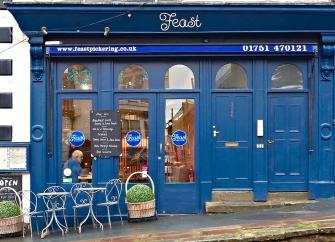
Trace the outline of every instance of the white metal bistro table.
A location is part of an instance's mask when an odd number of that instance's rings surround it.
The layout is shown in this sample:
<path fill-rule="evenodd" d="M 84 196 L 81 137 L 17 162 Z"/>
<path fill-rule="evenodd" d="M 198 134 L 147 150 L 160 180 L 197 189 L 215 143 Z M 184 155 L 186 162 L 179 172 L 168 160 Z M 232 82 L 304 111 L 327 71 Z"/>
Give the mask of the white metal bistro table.
<path fill-rule="evenodd" d="M 89 210 L 87 215 L 84 220 L 80 223 L 78 230 L 79 230 L 79 233 L 81 233 L 81 228 L 83 224 L 87 221 L 90 215 L 92 216 L 93 223 L 93 225 L 95 220 L 100 226 L 101 230 L 103 230 L 103 225 L 96 217 L 93 210 L 93 200 L 94 194 L 98 192 L 102 192 L 106 190 L 106 188 L 100 187 L 83 187 L 81 188 L 76 188 L 75 190 L 79 192 L 84 192 L 88 194 L 90 200 L 89 205 Z"/>
<path fill-rule="evenodd" d="M 51 212 L 51 216 L 50 220 L 46 226 L 43 230 L 42 229 L 41 236 L 42 240 L 49 232 L 49 228 L 54 220 L 62 232 L 62 235 L 64 235 L 64 228 L 66 233 L 68 230 L 67 226 L 64 225 L 58 220 L 56 212 L 58 209 L 59 208 L 57 203 L 58 203 L 62 196 L 68 196 L 71 194 L 68 192 L 58 192 L 54 191 L 56 192 L 50 192 L 36 193 L 37 197 L 42 197 L 46 199 L 47 201 L 51 206 L 51 208 L 48 208 L 48 206 L 46 211 L 47 211 Z"/>

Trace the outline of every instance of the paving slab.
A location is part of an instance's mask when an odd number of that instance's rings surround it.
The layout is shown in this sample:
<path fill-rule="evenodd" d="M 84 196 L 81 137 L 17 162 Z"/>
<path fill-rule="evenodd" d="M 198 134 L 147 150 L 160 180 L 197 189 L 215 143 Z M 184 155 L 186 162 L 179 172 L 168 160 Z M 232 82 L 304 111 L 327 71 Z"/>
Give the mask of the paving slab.
<path fill-rule="evenodd" d="M 96 242 L 119 241 L 184 241 L 195 241 L 209 239 L 203 237 L 215 236 L 214 241 L 224 234 L 228 238 L 227 234 L 232 236 L 237 233 L 240 237 L 244 234 L 248 234 L 253 229 L 276 228 L 284 233 L 283 227 L 292 228 L 309 231 L 316 225 L 329 227 L 323 231 L 330 231 L 335 225 L 335 200 L 330 200 L 312 204 L 296 205 L 288 207 L 262 210 L 257 210 L 232 214 L 198 215 L 184 215 L 160 216 L 158 220 L 154 221 L 139 223 L 126 223 L 122 225 L 118 222 L 113 222 L 111 230 L 106 225 L 104 232 L 97 229 L 93 229 L 91 225 L 85 226 L 81 235 L 71 229 L 63 238 L 60 232 L 53 232 L 43 240 L 52 242 L 59 241 L 88 241 Z M 22 242 L 41 241 L 41 239 L 35 235 L 32 240 L 30 237 L 22 238 L 11 238 L 6 240 L 6 242 Z M 319 231 L 317 226 L 311 233 L 313 236 Z"/>

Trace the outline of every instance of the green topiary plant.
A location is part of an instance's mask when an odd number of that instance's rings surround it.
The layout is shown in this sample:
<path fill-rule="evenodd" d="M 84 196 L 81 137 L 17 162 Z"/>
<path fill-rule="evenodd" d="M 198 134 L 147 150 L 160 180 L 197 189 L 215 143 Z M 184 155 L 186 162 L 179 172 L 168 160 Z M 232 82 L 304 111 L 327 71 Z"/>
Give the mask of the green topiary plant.
<path fill-rule="evenodd" d="M 135 203 L 146 202 L 154 200 L 154 194 L 152 190 L 149 186 L 140 184 L 139 185 L 135 185 L 128 190 L 126 197 L 127 202 L 130 203 Z"/>
<path fill-rule="evenodd" d="M 0 218 L 4 218 L 15 217 L 20 215 L 20 210 L 17 205 L 13 202 L 9 201 L 4 201 L 0 202 Z"/>

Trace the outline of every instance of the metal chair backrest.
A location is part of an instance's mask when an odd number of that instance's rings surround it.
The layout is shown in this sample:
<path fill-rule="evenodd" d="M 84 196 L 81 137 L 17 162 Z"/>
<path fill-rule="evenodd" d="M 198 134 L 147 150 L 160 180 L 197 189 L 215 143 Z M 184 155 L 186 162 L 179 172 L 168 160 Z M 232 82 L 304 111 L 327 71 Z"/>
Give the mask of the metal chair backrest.
<path fill-rule="evenodd" d="M 50 200 L 45 197 L 43 197 L 44 203 L 48 210 L 53 209 L 53 205 L 55 209 L 61 209 L 65 208 L 66 202 L 66 195 L 60 195 L 60 196 L 55 194 L 54 196 L 50 196 Z M 47 188 L 46 188 L 44 192 L 45 193 L 51 193 L 62 192 L 66 192 L 64 188 L 60 186 L 51 186 Z"/>
<path fill-rule="evenodd" d="M 120 179 L 111 179 L 106 183 L 106 187 L 105 194 L 106 201 L 113 202 L 119 202 L 121 194 L 122 194 L 122 183 Z"/>
<path fill-rule="evenodd" d="M 38 199 L 36 195 L 33 191 L 28 190 L 24 190 L 19 192 L 19 196 L 20 194 L 22 198 L 22 202 L 24 200 L 29 201 L 29 207 L 26 207 L 24 205 L 22 209 L 24 214 L 29 214 L 35 212 L 37 212 L 38 206 Z"/>
<path fill-rule="evenodd" d="M 70 192 L 71 196 L 72 199 L 75 205 L 82 205 L 89 204 L 90 202 L 90 196 L 87 192 L 83 191 L 79 191 L 76 189 L 85 188 L 92 188 L 92 184 L 90 183 L 75 183 L 71 188 Z"/>

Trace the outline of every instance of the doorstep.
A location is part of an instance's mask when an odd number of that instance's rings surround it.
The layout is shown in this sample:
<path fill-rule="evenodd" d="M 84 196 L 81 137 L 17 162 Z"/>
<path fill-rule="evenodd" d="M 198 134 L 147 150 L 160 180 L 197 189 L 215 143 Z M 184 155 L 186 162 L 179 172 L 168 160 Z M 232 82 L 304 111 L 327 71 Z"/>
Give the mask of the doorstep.
<path fill-rule="evenodd" d="M 294 200 L 290 201 L 276 200 L 278 201 L 256 202 L 228 202 L 218 201 L 210 202 L 206 202 L 205 207 L 207 213 L 232 213 L 253 210 L 258 209 L 268 209 L 289 206 L 306 204 L 317 203 L 317 201 L 313 200 L 306 200 L 300 201 Z"/>

